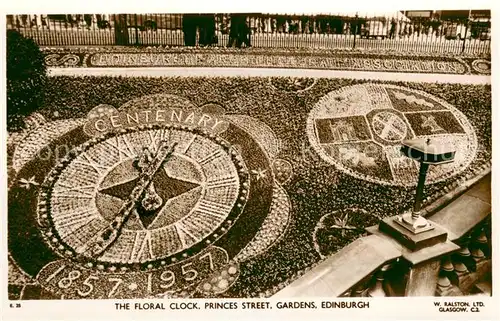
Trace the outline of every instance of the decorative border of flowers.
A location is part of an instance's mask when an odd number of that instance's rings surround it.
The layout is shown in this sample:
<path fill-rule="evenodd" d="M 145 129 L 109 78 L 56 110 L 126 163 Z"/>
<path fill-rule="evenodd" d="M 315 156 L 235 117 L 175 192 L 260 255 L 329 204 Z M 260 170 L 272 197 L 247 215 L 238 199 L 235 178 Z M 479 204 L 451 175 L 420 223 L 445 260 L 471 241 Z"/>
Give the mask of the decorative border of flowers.
<path fill-rule="evenodd" d="M 483 59 L 476 59 L 478 60 L 474 60 L 471 64 L 472 68 L 479 73 L 484 74 L 491 74 L 491 62 Z M 489 69 L 484 69 L 480 67 L 482 63 L 484 65 L 489 65 Z"/>
<path fill-rule="evenodd" d="M 83 124 L 86 120 L 79 118 L 75 119 L 63 119 L 48 123 L 42 127 L 35 131 L 30 132 L 17 144 L 12 157 L 12 166 L 16 172 L 43 150 L 54 139 L 70 131 Z M 53 151 L 47 151 L 53 153 L 57 153 L 57 150 Z"/>
<path fill-rule="evenodd" d="M 332 49 L 322 48 L 263 48 L 253 47 L 244 49 L 229 47 L 189 47 L 185 46 L 181 47 L 177 46 L 90 46 L 68 47 L 55 47 L 45 46 L 40 49 L 46 53 L 70 53 L 81 54 L 101 52 L 158 52 L 181 53 L 204 52 L 235 53 L 243 53 L 248 52 L 270 54 L 286 54 L 290 53 L 297 54 L 335 54 L 348 53 L 346 54 L 380 55 L 396 57 L 408 56 L 413 57 L 451 58 L 457 58 L 457 53 L 435 53 L 410 51 L 400 50 L 396 51 L 389 49 L 379 49 L 357 48 L 353 49 L 339 48 Z M 474 54 L 462 53 L 458 57 L 476 59 L 481 58 L 486 59 L 490 59 L 490 55 L 486 54 Z"/>
<path fill-rule="evenodd" d="M 81 48 L 43 48 L 49 67 L 199 67 L 243 67 L 274 68 L 295 68 L 341 70 L 353 70 L 395 72 L 457 74 L 484 73 L 471 68 L 471 62 L 477 58 L 444 54 L 439 55 L 435 54 L 362 50 L 356 50 L 296 49 L 253 48 L 247 49 L 223 48 L 216 47 L 208 48 L 180 47 L 175 48 L 155 47 L 140 48 L 130 47 L 106 47 L 102 48 L 85 47 Z"/>
<path fill-rule="evenodd" d="M 287 194 L 283 187 L 275 183 L 273 194 L 273 201 L 268 215 L 262 224 L 260 229 L 254 237 L 233 259 L 236 262 L 243 262 L 256 256 L 263 253 L 284 236 L 291 220 L 291 204 Z"/>
<path fill-rule="evenodd" d="M 79 65 L 81 59 L 79 55 L 71 54 L 73 53 L 65 54 L 52 53 L 52 54 L 47 55 L 44 57 L 44 61 L 46 65 L 46 66 L 51 67 L 56 66 L 69 67 L 73 67 Z"/>

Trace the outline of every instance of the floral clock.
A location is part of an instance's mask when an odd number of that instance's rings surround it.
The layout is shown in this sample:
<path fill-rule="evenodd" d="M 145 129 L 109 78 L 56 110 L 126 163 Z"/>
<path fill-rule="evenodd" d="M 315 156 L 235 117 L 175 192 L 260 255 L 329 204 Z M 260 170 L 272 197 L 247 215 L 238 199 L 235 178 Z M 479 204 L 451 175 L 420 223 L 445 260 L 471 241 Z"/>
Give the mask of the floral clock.
<path fill-rule="evenodd" d="M 225 114 L 221 106 L 210 104 L 198 108 L 186 99 L 170 95 L 154 95 L 138 98 L 117 109 L 108 105 L 101 105 L 93 109 L 86 119 L 67 121 L 64 126 L 45 125 L 39 128 L 16 146 L 12 163 L 16 178 L 9 188 L 9 293 L 12 298 L 31 299 L 81 299 L 140 298 L 164 296 L 215 296 L 228 290 L 238 280 L 240 263 L 266 251 L 286 230 L 290 209 L 288 198 L 281 185 L 290 177 L 292 171 L 288 161 L 276 158 L 280 147 L 279 141 L 267 126 L 249 117 Z"/>

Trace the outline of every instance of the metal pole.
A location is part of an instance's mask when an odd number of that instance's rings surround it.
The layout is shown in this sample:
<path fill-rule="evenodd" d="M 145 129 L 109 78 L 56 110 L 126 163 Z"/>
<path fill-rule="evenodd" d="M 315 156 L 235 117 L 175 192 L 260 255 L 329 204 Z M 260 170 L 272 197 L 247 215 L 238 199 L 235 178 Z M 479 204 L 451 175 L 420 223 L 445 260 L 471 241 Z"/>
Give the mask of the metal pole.
<path fill-rule="evenodd" d="M 462 48 L 461 52 L 463 53 L 465 50 L 466 42 L 467 38 L 468 26 L 468 21 L 466 22 L 465 33 L 463 41 Z"/>
<path fill-rule="evenodd" d="M 466 43 L 467 35 L 469 23 L 470 19 L 471 11 L 470 9 L 469 12 L 468 17 L 466 21 L 465 32 L 462 48 L 462 54 L 465 50 L 465 47 Z"/>
<path fill-rule="evenodd" d="M 358 31 L 358 15 L 356 12 L 355 19 L 355 28 L 354 37 L 353 46 L 352 48 L 354 49 L 356 45 L 356 39 Z"/>
<path fill-rule="evenodd" d="M 417 219 L 418 218 L 420 214 L 419 213 L 421 208 L 421 204 L 423 196 L 423 192 L 427 173 L 429 165 L 429 164 L 422 162 L 421 162 L 419 174 L 419 178 L 416 192 L 416 196 L 414 206 L 412 213 L 412 217 L 413 219 Z"/>
<path fill-rule="evenodd" d="M 137 18 L 137 14 L 134 14 L 135 22 L 135 45 L 137 46 L 139 43 L 138 26 Z"/>

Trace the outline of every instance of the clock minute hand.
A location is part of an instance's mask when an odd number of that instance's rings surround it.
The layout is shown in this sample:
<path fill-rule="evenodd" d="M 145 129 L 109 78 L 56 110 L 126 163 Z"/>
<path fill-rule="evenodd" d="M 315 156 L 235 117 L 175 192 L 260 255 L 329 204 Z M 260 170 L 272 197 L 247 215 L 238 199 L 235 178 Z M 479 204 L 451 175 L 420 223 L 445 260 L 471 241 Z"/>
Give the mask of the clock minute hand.
<path fill-rule="evenodd" d="M 111 246 L 117 238 L 123 226 L 137 205 L 144 193 L 151 183 L 155 175 L 161 167 L 171 156 L 177 143 L 170 146 L 169 147 L 165 141 L 161 143 L 158 149 L 158 153 L 151 162 L 149 166 L 145 167 L 138 178 L 138 184 L 132 191 L 128 198 L 113 222 L 96 234 L 91 241 L 87 242 L 83 249 L 78 252 L 82 253 L 87 253 L 93 256 L 98 256 Z"/>

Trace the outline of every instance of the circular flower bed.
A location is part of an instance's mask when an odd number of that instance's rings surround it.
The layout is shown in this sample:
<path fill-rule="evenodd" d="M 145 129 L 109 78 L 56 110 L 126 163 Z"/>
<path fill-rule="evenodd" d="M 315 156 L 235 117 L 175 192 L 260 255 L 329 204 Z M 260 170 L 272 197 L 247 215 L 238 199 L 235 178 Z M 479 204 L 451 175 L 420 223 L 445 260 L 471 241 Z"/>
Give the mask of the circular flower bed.
<path fill-rule="evenodd" d="M 307 123 L 307 133 L 311 145 L 323 159 L 349 174 L 378 183 L 412 186 L 416 184 L 419 164 L 400 154 L 401 145 L 404 140 L 415 139 L 428 139 L 438 146 L 448 146 L 456 151 L 454 163 L 431 167 L 427 181 L 428 183 L 442 181 L 455 175 L 468 166 L 475 156 L 477 148 L 476 134 L 472 126 L 464 115 L 454 107 L 442 100 L 424 92 L 396 86 L 373 84 L 364 84 L 344 87 L 339 90 L 331 92 L 321 98 L 309 115 Z"/>
<path fill-rule="evenodd" d="M 377 224 L 380 218 L 370 215 L 367 211 L 356 208 L 348 208 L 346 209 L 332 212 L 324 215 L 319 221 L 314 230 L 313 236 L 315 248 L 322 257 L 326 257 L 331 254 L 336 252 L 341 249 L 347 240 L 353 240 L 364 233 L 364 228 Z"/>

